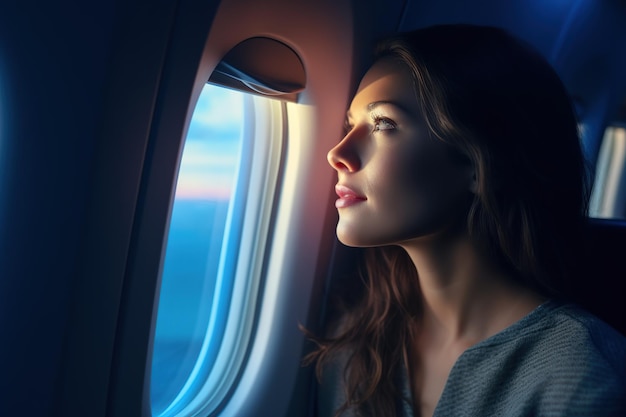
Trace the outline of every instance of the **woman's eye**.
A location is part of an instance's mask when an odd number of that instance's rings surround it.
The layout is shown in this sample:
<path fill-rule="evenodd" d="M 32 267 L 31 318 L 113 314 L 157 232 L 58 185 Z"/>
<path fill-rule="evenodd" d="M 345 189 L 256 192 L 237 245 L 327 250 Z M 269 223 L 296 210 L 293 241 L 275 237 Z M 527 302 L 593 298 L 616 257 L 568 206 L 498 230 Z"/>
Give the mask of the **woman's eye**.
<path fill-rule="evenodd" d="M 389 119 L 385 118 L 379 118 L 381 117 L 374 119 L 374 131 L 382 131 L 395 129 L 396 127 L 395 123 Z"/>

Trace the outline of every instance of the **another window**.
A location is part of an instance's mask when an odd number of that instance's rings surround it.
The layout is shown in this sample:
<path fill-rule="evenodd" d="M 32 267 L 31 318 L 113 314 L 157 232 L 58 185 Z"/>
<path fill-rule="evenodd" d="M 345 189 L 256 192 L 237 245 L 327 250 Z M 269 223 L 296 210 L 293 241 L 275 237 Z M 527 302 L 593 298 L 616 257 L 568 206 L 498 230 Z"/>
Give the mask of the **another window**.
<path fill-rule="evenodd" d="M 626 218 L 626 130 L 624 126 L 609 126 L 605 131 L 597 163 L 595 181 L 590 204 L 590 217 L 613 219 L 622 219 Z"/>

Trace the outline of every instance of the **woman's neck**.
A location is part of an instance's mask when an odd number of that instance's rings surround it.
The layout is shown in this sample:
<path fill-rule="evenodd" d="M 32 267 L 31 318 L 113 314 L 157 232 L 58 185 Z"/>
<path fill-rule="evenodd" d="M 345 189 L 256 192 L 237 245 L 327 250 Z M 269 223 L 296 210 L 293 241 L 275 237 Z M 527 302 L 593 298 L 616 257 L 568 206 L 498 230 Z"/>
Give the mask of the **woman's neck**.
<path fill-rule="evenodd" d="M 526 315 L 544 301 L 541 296 L 519 284 L 478 247 L 468 236 L 449 237 L 432 239 L 427 242 L 406 242 L 402 246 L 408 253 L 417 269 L 423 301 L 423 314 L 420 333 L 427 334 L 431 341 L 437 340 L 441 343 L 461 344 L 470 346 L 506 328 Z"/>

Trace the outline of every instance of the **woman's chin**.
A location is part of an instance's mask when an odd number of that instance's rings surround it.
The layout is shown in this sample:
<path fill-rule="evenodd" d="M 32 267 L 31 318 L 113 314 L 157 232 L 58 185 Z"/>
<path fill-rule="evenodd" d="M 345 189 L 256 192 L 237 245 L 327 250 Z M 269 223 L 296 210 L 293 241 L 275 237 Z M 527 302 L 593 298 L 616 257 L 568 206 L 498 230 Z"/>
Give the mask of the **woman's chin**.
<path fill-rule="evenodd" d="M 351 247 L 365 247 L 384 246 L 390 243 L 381 238 L 370 233 L 362 233 L 369 231 L 367 227 L 362 226 L 357 228 L 352 226 L 350 227 L 343 225 L 339 222 L 336 229 L 336 234 L 338 239 L 343 245 Z"/>
<path fill-rule="evenodd" d="M 338 240 L 344 245 L 351 247 L 360 247 L 373 246 L 371 245 L 365 244 L 363 237 L 349 230 L 345 230 L 338 224 L 336 232 Z"/>

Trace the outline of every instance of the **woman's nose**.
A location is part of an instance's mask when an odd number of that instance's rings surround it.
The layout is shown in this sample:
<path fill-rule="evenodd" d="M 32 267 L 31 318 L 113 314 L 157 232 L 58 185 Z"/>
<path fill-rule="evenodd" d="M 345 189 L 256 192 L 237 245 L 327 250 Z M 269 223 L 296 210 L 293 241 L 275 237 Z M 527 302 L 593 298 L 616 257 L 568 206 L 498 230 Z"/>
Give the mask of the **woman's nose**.
<path fill-rule="evenodd" d="M 328 152 L 327 159 L 332 168 L 338 171 L 353 172 L 360 170 L 360 159 L 355 139 L 355 134 L 354 130 L 346 135 L 339 143 Z"/>

